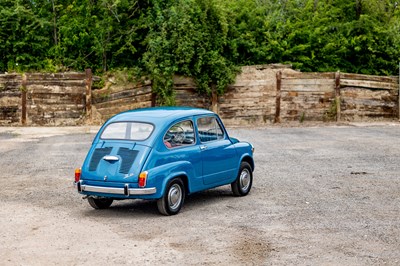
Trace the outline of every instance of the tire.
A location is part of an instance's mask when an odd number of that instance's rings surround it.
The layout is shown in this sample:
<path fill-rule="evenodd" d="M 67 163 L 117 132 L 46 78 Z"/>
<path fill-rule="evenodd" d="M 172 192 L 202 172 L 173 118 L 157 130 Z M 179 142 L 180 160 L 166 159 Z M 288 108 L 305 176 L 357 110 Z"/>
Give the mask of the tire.
<path fill-rule="evenodd" d="M 252 169 L 249 163 L 247 162 L 241 162 L 240 169 L 238 175 L 236 179 L 232 184 L 231 182 L 231 188 L 234 195 L 235 196 L 245 196 L 250 192 L 252 185 L 253 180 Z"/>
<path fill-rule="evenodd" d="M 88 201 L 91 206 L 95 209 L 106 209 L 111 206 L 112 202 L 113 204 L 113 199 L 105 198 L 98 198 L 88 197 Z"/>
<path fill-rule="evenodd" d="M 175 178 L 170 181 L 164 194 L 163 197 L 157 200 L 157 205 L 158 209 L 161 214 L 169 216 L 170 215 L 175 215 L 179 212 L 183 205 L 185 197 L 185 188 L 183 183 L 181 179 L 179 178 Z"/>

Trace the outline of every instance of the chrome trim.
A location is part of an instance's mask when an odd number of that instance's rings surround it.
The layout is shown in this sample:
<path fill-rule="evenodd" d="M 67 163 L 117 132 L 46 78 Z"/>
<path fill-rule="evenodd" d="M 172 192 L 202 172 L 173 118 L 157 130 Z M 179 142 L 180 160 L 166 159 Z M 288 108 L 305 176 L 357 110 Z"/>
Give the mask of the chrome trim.
<path fill-rule="evenodd" d="M 147 195 L 156 193 L 157 189 L 155 187 L 149 188 L 128 188 L 128 195 L 125 194 L 125 188 L 104 187 L 94 186 L 85 185 L 81 185 L 81 191 L 84 192 L 96 192 L 101 193 L 116 194 L 129 196 L 132 195 Z"/>
<path fill-rule="evenodd" d="M 103 160 L 110 161 L 118 161 L 119 159 L 117 156 L 107 155 L 103 157 Z"/>

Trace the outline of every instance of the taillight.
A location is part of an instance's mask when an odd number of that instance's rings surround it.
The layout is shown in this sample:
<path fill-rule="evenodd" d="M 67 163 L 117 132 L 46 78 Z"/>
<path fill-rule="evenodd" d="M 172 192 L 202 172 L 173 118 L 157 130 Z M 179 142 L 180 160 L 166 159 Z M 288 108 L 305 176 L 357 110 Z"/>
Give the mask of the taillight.
<path fill-rule="evenodd" d="M 140 173 L 138 182 L 138 186 L 141 187 L 145 187 L 146 185 L 146 181 L 148 173 L 149 172 L 145 171 L 141 173 Z"/>
<path fill-rule="evenodd" d="M 80 168 L 76 168 L 75 171 L 75 182 L 79 182 L 81 177 L 81 169 Z"/>

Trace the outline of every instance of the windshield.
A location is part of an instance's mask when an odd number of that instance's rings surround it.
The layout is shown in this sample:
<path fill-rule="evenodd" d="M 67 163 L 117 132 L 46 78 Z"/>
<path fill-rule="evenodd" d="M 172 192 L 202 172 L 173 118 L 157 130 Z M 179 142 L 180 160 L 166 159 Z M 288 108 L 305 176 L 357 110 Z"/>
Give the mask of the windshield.
<path fill-rule="evenodd" d="M 138 141 L 147 139 L 151 134 L 153 132 L 154 126 L 148 123 L 134 122 L 115 122 L 117 123 L 112 123 L 107 126 L 103 131 L 100 138 L 103 139 L 108 139 L 129 140 L 134 140 Z"/>

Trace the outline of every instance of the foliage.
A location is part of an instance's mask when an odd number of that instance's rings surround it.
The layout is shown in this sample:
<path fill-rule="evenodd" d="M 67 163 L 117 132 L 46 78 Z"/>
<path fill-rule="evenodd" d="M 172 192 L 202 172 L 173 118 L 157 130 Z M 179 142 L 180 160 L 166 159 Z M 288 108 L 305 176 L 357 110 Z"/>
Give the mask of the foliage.
<path fill-rule="evenodd" d="M 37 9 L 30 1 L 16 0 L 0 0 L 0 71 L 10 70 L 13 71 L 22 71 L 30 69 L 39 69 L 44 67 L 45 61 L 42 56 L 50 46 L 49 27 L 49 23 L 37 14 Z"/>
<path fill-rule="evenodd" d="M 98 0 L 0 0 L 0 71 L 42 71 L 83 70 L 90 67 L 97 73 L 122 70 L 139 75 L 145 75 L 153 81 L 155 91 L 159 96 L 160 104 L 174 105 L 173 77 L 176 73 L 195 78 L 201 93 L 210 94 L 213 90 L 221 95 L 229 83 L 233 82 L 239 66 L 246 65 L 276 63 L 288 63 L 303 71 L 332 71 L 384 75 L 397 75 L 400 58 L 400 4 L 398 0 L 250 0 Z"/>
<path fill-rule="evenodd" d="M 154 6 L 150 11 L 146 22 L 150 29 L 145 41 L 148 50 L 143 54 L 144 65 L 149 73 L 155 89 L 162 104 L 173 105 L 173 74 L 183 74 L 195 78 L 200 90 L 208 94 L 214 89 L 218 93 L 222 93 L 228 84 L 233 81 L 237 68 L 223 55 L 228 42 L 227 37 L 228 30 L 227 21 L 227 14 L 217 0 L 179 0 L 168 2 L 161 1 L 153 1 Z"/>

